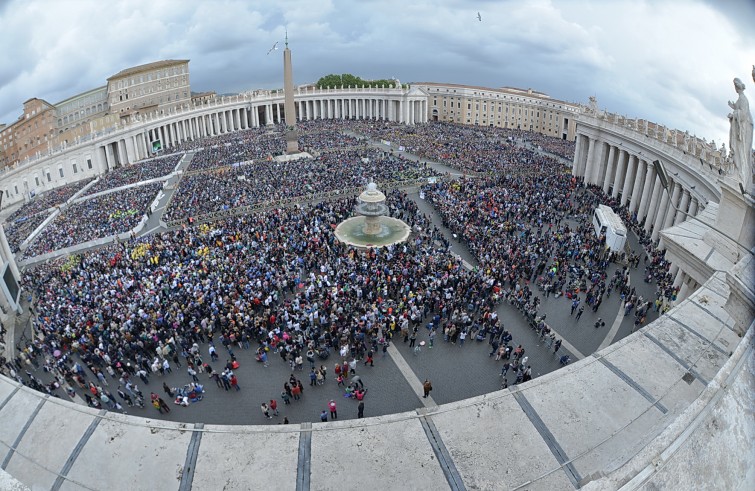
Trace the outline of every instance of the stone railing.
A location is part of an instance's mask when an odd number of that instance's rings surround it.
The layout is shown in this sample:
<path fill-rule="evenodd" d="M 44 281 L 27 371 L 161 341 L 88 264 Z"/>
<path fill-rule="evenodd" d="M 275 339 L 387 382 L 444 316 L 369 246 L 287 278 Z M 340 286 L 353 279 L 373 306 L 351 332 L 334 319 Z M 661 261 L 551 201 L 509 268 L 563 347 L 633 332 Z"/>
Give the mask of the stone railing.
<path fill-rule="evenodd" d="M 460 401 L 385 416 L 320 423 L 234 426 L 171 422 L 101 411 L 29 389 L 0 375 L 0 445 L 5 455 L 2 469 L 32 489 L 122 489 L 125 482 L 131 489 L 212 489 L 221 481 L 227 489 L 338 489 L 345 481 L 355 490 L 379 484 L 387 489 L 581 489 L 592 490 L 635 489 L 744 489 L 755 459 L 751 450 L 753 406 L 751 392 L 755 371 L 752 322 L 742 340 L 732 331 L 732 320 L 723 308 L 729 291 L 721 272 L 688 299 L 651 324 L 603 350 L 562 369 L 509 388 Z M 396 455 L 411 455 L 397 463 Z M 438 391 L 443 381 L 434 381 Z"/>
<path fill-rule="evenodd" d="M 690 136 L 688 131 L 684 131 L 668 128 L 660 124 L 637 118 L 629 118 L 623 115 L 598 110 L 583 105 L 581 118 L 590 117 L 625 129 L 637 136 L 647 141 L 653 141 L 670 146 L 684 154 L 698 159 L 715 172 L 717 176 L 726 175 L 732 172 L 732 165 L 724 144 L 717 148 L 714 141 L 708 142 L 703 138 L 699 138 L 694 135 Z"/>

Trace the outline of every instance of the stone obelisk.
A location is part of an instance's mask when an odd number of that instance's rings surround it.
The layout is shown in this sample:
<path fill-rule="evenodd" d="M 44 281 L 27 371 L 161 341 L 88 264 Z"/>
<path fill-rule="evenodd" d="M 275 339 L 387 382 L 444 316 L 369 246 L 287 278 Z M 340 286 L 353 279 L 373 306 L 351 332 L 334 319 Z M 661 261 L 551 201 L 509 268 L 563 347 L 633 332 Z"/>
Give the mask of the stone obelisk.
<path fill-rule="evenodd" d="M 294 154 L 299 153 L 298 142 L 298 133 L 296 129 L 296 115 L 294 103 L 294 92 L 292 74 L 291 52 L 288 46 L 287 34 L 286 32 L 285 47 L 283 54 L 284 64 L 284 112 L 286 128 L 285 133 L 285 137 L 287 145 L 286 154 Z"/>

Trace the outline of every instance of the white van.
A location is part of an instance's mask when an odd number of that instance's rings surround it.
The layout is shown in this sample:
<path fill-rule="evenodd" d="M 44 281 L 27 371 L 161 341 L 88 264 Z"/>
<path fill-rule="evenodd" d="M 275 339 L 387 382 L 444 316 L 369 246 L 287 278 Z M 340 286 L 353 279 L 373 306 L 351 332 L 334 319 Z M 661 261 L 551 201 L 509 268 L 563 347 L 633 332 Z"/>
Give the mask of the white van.
<path fill-rule="evenodd" d="M 623 252 L 626 242 L 627 230 L 619 216 L 615 214 L 611 207 L 600 205 L 594 210 L 593 223 L 597 237 L 605 236 L 606 242 L 606 246 L 615 252 Z"/>

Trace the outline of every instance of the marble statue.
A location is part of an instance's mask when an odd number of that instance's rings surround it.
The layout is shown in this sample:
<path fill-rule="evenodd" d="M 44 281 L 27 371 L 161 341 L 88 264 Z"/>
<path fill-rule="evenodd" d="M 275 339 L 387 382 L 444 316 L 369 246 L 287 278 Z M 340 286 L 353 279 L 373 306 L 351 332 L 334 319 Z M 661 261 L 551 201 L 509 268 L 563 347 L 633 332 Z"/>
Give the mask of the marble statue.
<path fill-rule="evenodd" d="M 589 112 L 593 114 L 597 114 L 598 113 L 598 109 L 597 100 L 595 96 L 590 96 L 589 99 L 589 104 L 588 108 Z"/>
<path fill-rule="evenodd" d="M 751 159 L 753 139 L 753 118 L 750 112 L 748 100 L 744 94 L 745 85 L 738 77 L 733 80 L 735 89 L 739 96 L 736 102 L 729 101 L 728 103 L 732 111 L 728 116 L 731 124 L 729 139 L 729 145 L 732 156 L 733 163 L 739 174 L 739 181 L 748 188 L 752 183 L 752 164 Z"/>

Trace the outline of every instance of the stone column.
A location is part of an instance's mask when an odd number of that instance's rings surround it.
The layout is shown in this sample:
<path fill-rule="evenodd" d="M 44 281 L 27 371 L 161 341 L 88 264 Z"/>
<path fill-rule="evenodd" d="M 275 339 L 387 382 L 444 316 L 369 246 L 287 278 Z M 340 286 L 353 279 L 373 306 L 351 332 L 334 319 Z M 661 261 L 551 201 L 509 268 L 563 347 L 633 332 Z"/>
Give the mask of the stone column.
<path fill-rule="evenodd" d="M 643 192 L 643 180 L 646 174 L 646 162 L 643 160 L 639 160 L 635 155 L 630 158 L 636 161 L 636 176 L 633 184 L 629 208 L 630 212 L 637 212 L 642 190 Z"/>
<path fill-rule="evenodd" d="M 676 288 L 680 287 L 684 280 L 686 276 L 686 274 L 680 268 L 677 272 L 673 282 L 673 287 Z"/>
<path fill-rule="evenodd" d="M 682 187 L 680 183 L 676 182 L 673 189 L 672 196 L 670 200 L 668 208 L 663 224 L 663 229 L 671 227 L 677 212 L 675 208 L 678 205 L 680 197 L 682 193 Z"/>
<path fill-rule="evenodd" d="M 607 146 L 609 145 L 601 141 L 597 141 L 594 153 L 594 160 L 590 176 L 588 176 L 589 181 L 588 182 L 592 184 L 598 185 L 602 184 L 600 177 L 601 172 L 604 168 L 607 155 Z"/>
<path fill-rule="evenodd" d="M 131 163 L 135 162 L 139 160 L 137 153 L 137 147 L 135 143 L 135 136 L 131 136 L 124 141 L 129 162 Z"/>
<path fill-rule="evenodd" d="M 639 222 L 646 216 L 652 194 L 652 186 L 654 182 L 655 176 L 653 167 L 643 160 L 645 163 L 645 173 L 644 184 L 638 206 L 638 213 L 637 218 Z"/>
<path fill-rule="evenodd" d="M 624 196 L 624 192 L 622 189 L 622 185 L 626 187 L 628 181 L 630 181 L 629 176 L 629 154 L 624 150 L 619 150 L 619 166 L 616 171 L 616 175 L 613 179 L 613 191 L 611 191 L 611 195 L 615 198 L 619 196 L 619 192 L 621 191 L 623 200 Z"/>
<path fill-rule="evenodd" d="M 687 217 L 685 213 L 686 213 L 690 203 L 690 192 L 686 189 L 684 189 L 680 204 L 679 205 L 679 210 L 676 215 L 673 221 L 673 226 L 686 220 Z"/>
<path fill-rule="evenodd" d="M 696 216 L 698 211 L 699 205 L 698 199 L 693 197 L 691 200 L 689 207 L 689 211 L 688 212 L 689 216 Z"/>
<path fill-rule="evenodd" d="M 651 236 L 651 241 L 657 241 L 660 231 L 665 227 L 663 225 L 665 221 L 667 211 L 669 207 L 669 202 L 668 193 L 665 189 L 661 193 L 660 204 L 658 208 L 654 222 L 652 235 Z"/>
<path fill-rule="evenodd" d="M 658 204 L 660 200 L 662 189 L 660 179 L 656 174 L 652 188 L 653 190 L 645 218 L 645 224 L 644 228 L 646 232 L 649 232 L 654 223 L 656 217 L 658 213 Z"/>
<path fill-rule="evenodd" d="M 623 172 L 620 180 L 621 192 L 621 198 L 618 205 L 625 206 L 631 197 L 631 189 L 634 182 L 635 167 L 633 165 L 628 153 L 624 157 L 624 172 Z M 616 188 L 614 186 L 614 192 L 616 192 Z"/>
<path fill-rule="evenodd" d="M 584 176 L 586 185 L 589 181 L 589 180 L 592 175 L 595 163 L 594 164 L 594 160 L 595 146 L 596 140 L 589 138 L 588 143 L 588 147 L 586 159 Z"/>
<path fill-rule="evenodd" d="M 113 153 L 112 146 L 111 144 L 107 144 L 105 147 L 107 165 L 108 167 L 108 171 L 109 171 L 113 170 L 116 166 L 115 158 Z"/>
<path fill-rule="evenodd" d="M 603 193 L 608 194 L 612 179 L 615 172 L 616 158 L 621 159 L 621 151 L 616 152 L 617 148 L 612 145 L 610 147 L 608 159 L 607 164 L 605 168 L 605 173 L 602 184 Z"/>
<path fill-rule="evenodd" d="M 580 133 L 577 133 L 577 140 L 574 144 L 574 160 L 572 161 L 571 172 L 573 176 L 582 176 L 581 172 L 582 156 L 585 152 L 582 152 L 582 145 L 586 137 Z"/>

